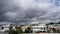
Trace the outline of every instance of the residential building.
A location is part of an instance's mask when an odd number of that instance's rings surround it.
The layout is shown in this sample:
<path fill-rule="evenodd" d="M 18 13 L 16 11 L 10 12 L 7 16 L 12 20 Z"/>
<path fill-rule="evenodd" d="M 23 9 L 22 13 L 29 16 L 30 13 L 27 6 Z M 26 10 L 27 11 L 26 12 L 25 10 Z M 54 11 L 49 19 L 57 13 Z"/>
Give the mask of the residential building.
<path fill-rule="evenodd" d="M 60 31 L 60 24 L 56 23 L 52 23 L 54 24 L 47 24 L 47 28 L 48 32 L 49 32 L 52 33 L 50 32 L 59 33 Z"/>
<path fill-rule="evenodd" d="M 0 25 L 0 32 L 10 31 L 9 30 L 10 24 L 3 24 L 5 25 Z"/>
<path fill-rule="evenodd" d="M 21 28 L 23 32 L 30 26 L 28 25 L 20 25 Z"/>
<path fill-rule="evenodd" d="M 37 24 L 34 26 L 32 26 L 33 30 L 33 32 L 47 32 L 46 24 Z"/>

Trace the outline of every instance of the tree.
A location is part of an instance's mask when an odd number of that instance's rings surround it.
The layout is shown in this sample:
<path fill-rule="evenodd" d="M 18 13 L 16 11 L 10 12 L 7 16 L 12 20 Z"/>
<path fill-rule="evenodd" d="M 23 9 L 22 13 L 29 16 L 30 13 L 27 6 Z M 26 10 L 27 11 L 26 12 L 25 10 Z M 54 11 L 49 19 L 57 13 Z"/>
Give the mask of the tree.
<path fill-rule="evenodd" d="M 60 21 L 57 23 L 60 24 Z"/>
<path fill-rule="evenodd" d="M 22 33 L 24 32 L 20 29 L 22 28 L 16 27 L 16 30 L 12 30 L 12 27 L 10 27 L 10 29 L 9 34 L 15 34 Z"/>
<path fill-rule="evenodd" d="M 18 27 L 16 30 L 18 33 L 23 33 L 22 29 Z"/>
<path fill-rule="evenodd" d="M 14 30 L 10 30 L 9 34 L 18 34 L 18 32 Z"/>
<path fill-rule="evenodd" d="M 32 33 L 31 27 L 28 27 L 25 31 L 25 33 Z"/>
<path fill-rule="evenodd" d="M 55 24 L 52 22 L 48 23 L 51 24 Z"/>
<path fill-rule="evenodd" d="M 56 30 L 56 29 L 54 28 L 52 29 L 55 34 Z"/>

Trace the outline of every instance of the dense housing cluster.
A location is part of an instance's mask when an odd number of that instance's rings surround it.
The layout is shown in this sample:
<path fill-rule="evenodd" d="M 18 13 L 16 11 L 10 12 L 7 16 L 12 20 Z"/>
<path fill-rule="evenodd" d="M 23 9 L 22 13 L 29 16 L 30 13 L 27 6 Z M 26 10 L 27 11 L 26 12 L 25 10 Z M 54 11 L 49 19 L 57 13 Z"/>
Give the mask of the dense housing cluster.
<path fill-rule="evenodd" d="M 9 34 L 13 34 L 24 33 L 60 33 L 60 22 L 56 23 L 50 22 L 51 23 L 42 24 L 44 23 L 32 24 L 27 25 L 25 24 L 18 25 L 12 24 L 3 24 L 1 25 L 0 23 L 0 32 L 9 32 Z"/>

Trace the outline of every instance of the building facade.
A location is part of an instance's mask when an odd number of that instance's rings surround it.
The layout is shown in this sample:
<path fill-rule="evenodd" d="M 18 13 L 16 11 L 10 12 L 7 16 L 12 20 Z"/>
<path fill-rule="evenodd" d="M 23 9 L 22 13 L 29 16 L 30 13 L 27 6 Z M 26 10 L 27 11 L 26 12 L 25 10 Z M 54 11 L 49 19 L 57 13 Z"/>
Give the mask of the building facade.
<path fill-rule="evenodd" d="M 47 32 L 46 24 L 36 24 L 38 25 L 32 26 L 33 32 Z"/>

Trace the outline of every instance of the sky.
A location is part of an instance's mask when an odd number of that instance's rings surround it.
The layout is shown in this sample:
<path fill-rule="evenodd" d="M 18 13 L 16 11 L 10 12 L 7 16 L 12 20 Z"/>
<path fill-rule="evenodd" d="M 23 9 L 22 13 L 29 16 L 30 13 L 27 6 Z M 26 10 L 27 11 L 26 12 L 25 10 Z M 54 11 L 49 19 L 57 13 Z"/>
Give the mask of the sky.
<path fill-rule="evenodd" d="M 11 22 L 12 23 L 19 24 L 23 23 L 28 24 L 39 23 L 43 23 L 56 22 L 60 21 L 60 0 L 0 0 L 0 22 Z"/>

